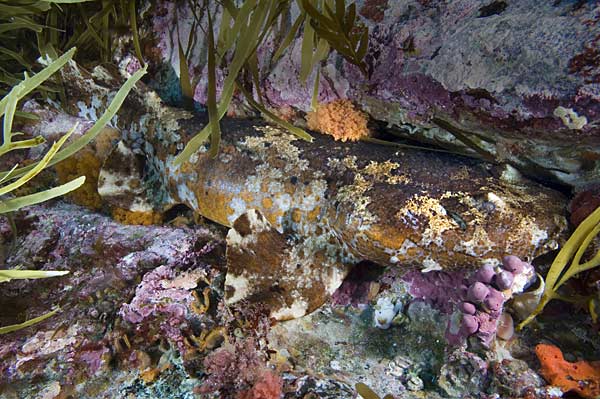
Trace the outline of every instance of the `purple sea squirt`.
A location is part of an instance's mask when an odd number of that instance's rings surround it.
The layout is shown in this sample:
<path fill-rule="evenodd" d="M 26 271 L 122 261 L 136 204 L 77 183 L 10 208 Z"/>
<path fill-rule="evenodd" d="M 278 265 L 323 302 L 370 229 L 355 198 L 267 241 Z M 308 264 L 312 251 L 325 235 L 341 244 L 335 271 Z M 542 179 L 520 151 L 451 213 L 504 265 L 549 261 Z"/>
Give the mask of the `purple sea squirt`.
<path fill-rule="evenodd" d="M 498 338 L 507 339 L 513 336 L 514 330 L 512 318 L 508 313 L 503 313 L 503 305 L 516 294 L 521 293 L 527 285 L 533 278 L 535 274 L 533 266 L 515 256 L 505 256 L 502 261 L 502 265 L 495 270 L 487 264 L 474 273 L 473 278 L 466 292 L 466 300 L 459 304 L 458 309 L 449 320 L 446 336 L 449 342 L 453 344 L 460 344 L 467 336 L 476 335 L 484 346 L 488 346 L 497 334 Z"/>

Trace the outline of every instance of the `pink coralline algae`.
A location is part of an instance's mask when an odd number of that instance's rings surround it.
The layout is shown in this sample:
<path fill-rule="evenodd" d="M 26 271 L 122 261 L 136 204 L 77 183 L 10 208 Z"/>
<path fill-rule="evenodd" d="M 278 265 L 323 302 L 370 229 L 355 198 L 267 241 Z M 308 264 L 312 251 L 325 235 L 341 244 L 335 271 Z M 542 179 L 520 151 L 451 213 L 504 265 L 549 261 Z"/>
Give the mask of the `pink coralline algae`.
<path fill-rule="evenodd" d="M 264 356 L 257 349 L 257 341 L 252 338 L 246 338 L 227 345 L 212 352 L 205 358 L 204 363 L 208 377 L 198 389 L 198 393 L 208 393 L 219 392 L 220 397 L 234 397 L 238 399 L 276 399 L 280 397 L 282 388 L 282 380 L 266 367 Z"/>
<path fill-rule="evenodd" d="M 409 293 L 416 300 L 424 301 L 434 308 L 439 310 L 447 314 L 451 313 L 455 307 L 459 304 L 462 298 L 462 292 L 467 290 L 463 272 L 453 272 L 435 271 L 424 273 L 417 271 L 406 273 L 403 278 L 409 285 Z"/>
<path fill-rule="evenodd" d="M 409 284 L 409 292 L 415 300 L 424 301 L 434 308 L 450 316 L 446 331 L 446 338 L 450 344 L 458 345 L 464 342 L 466 338 L 474 334 L 484 346 L 488 346 L 496 335 L 501 320 L 502 338 L 509 338 L 511 322 L 503 313 L 504 304 L 517 292 L 521 292 L 525 286 L 534 276 L 533 266 L 514 256 L 508 256 L 503 259 L 501 267 L 495 268 L 490 265 L 481 266 L 470 278 L 466 278 L 462 272 L 441 272 L 435 271 L 427 273 L 411 272 L 404 276 L 404 280 Z"/>
<path fill-rule="evenodd" d="M 281 397 L 283 380 L 271 371 L 264 371 L 257 381 L 250 390 L 243 392 L 239 395 L 239 399 L 278 399 Z"/>
<path fill-rule="evenodd" d="M 0 286 L 3 309 L 15 309 L 0 316 L 3 325 L 19 322 L 21 308 L 28 311 L 23 315 L 30 318 L 47 312 L 53 304 L 60 304 L 61 311 L 43 322 L 15 333 L 0 335 L 0 371 L 4 383 L 22 389 L 38 389 L 50 379 L 68 385 L 93 379 L 114 365 L 128 367 L 129 351 L 156 350 L 157 343 L 182 350 L 183 335 L 193 330 L 191 325 L 197 315 L 191 310 L 195 286 L 205 279 L 211 280 L 219 272 L 210 266 L 221 267 L 213 251 L 223 239 L 204 227 L 180 228 L 165 226 L 124 226 L 103 215 L 91 213 L 83 208 L 58 202 L 51 205 L 29 207 L 16 215 L 19 231 L 18 244 L 7 252 L 5 262 L 9 268 L 22 264 L 31 269 L 52 270 L 70 270 L 69 274 L 60 278 L 17 282 Z M 0 232 L 3 238 L 9 238 L 9 234 L 0 218 Z"/>
<path fill-rule="evenodd" d="M 104 346 L 102 346 L 97 349 L 91 349 L 83 350 L 78 354 L 77 359 L 78 360 L 85 363 L 87 365 L 89 374 L 93 374 L 100 371 L 104 368 L 108 366 L 108 360 L 111 358 L 110 349 Z"/>
<path fill-rule="evenodd" d="M 134 325 L 136 330 L 149 329 L 149 325 L 159 326 L 155 337 L 147 337 L 156 339 L 166 337 L 172 342 L 177 344 L 179 350 L 184 354 L 185 348 L 182 331 L 186 328 L 190 315 L 191 304 L 196 300 L 192 294 L 192 289 L 196 288 L 198 280 L 206 277 L 205 271 L 201 269 L 195 269 L 184 272 L 177 276 L 175 270 L 166 266 L 160 266 L 145 275 L 141 284 L 137 287 L 135 296 L 130 303 L 124 304 L 119 311 L 119 315 L 126 321 Z"/>

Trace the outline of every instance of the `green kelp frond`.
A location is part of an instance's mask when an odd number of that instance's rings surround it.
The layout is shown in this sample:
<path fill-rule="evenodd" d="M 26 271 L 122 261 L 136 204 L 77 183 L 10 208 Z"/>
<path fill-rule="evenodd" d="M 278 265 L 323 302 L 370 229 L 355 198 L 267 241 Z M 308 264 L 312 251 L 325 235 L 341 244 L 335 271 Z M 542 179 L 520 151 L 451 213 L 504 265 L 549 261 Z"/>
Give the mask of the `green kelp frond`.
<path fill-rule="evenodd" d="M 24 185 L 32 179 L 44 169 L 56 155 L 59 150 L 73 132 L 74 128 L 55 143 L 41 160 L 30 165 L 25 173 L 20 173 L 16 166 L 9 171 L 4 173 L 0 176 L 0 214 L 8 213 L 29 205 L 35 204 L 63 194 L 77 188 L 83 184 L 85 177 L 81 177 L 61 186 L 23 197 L 5 199 L 3 197 Z M 0 102 L 0 116 L 3 116 L 2 145 L 0 145 L 0 156 L 15 150 L 32 148 L 42 144 L 45 140 L 40 136 L 31 139 L 12 141 L 19 133 L 12 130 L 14 117 L 17 110 L 17 103 L 34 90 L 72 58 L 76 49 L 73 49 L 51 63 L 39 73 L 31 77 L 25 75 L 25 79 L 14 87 Z"/>
<path fill-rule="evenodd" d="M 7 281 L 22 279 L 37 279 L 54 277 L 66 275 L 70 271 L 53 271 L 31 270 L 0 270 L 0 283 L 9 282 Z"/>
<path fill-rule="evenodd" d="M 175 164 L 179 165 L 190 158 L 210 137 L 211 141 L 210 150 L 212 156 L 216 156 L 220 139 L 220 131 L 218 123 L 225 115 L 233 97 L 234 91 L 238 89 L 250 104 L 263 115 L 267 115 L 274 122 L 302 139 L 311 141 L 312 137 L 305 130 L 293 126 L 272 114 L 264 106 L 260 89 L 261 76 L 258 67 L 257 50 L 269 35 L 290 13 L 293 0 L 244 0 L 238 8 L 233 0 L 222 0 L 223 14 L 218 32 L 217 40 L 211 39 L 213 32 L 209 29 L 207 44 L 208 60 L 215 59 L 208 66 L 209 83 L 214 76 L 217 65 L 222 62 L 226 54 L 230 55 L 221 95 L 217 102 L 216 85 L 209 84 L 207 96 L 209 105 L 216 103 L 216 112 L 209 112 L 209 124 L 191 139 L 183 150 L 175 159 Z M 364 61 L 368 46 L 368 29 L 357 22 L 356 4 L 352 3 L 347 7 L 345 0 L 318 0 L 312 3 L 304 0 L 296 0 L 300 13 L 276 50 L 272 58 L 272 62 L 279 60 L 303 28 L 300 80 L 305 83 L 314 68 L 327 58 L 331 49 L 337 51 L 349 62 L 358 66 L 366 75 L 366 65 Z M 180 74 L 182 89 L 187 97 L 193 96 L 194 84 L 189 78 L 187 56 L 188 51 L 183 51 L 183 46 L 179 42 Z M 250 76 L 258 97 L 258 102 L 253 97 L 253 91 L 238 84 L 241 76 Z M 313 105 L 317 102 L 319 72 L 317 67 L 316 79 L 313 83 Z M 188 38 L 188 50 L 193 38 Z M 200 25 L 196 20 L 193 28 Z M 209 25 L 212 29 L 212 20 Z"/>
<path fill-rule="evenodd" d="M 190 4 L 191 9 L 192 8 L 194 20 L 193 20 L 187 40 L 185 51 L 179 34 L 179 19 L 176 15 L 178 49 L 180 86 L 183 98 L 183 106 L 189 109 L 193 109 L 194 105 L 194 97 L 195 89 L 199 80 L 199 76 L 192 80 L 189 73 L 189 64 L 188 60 L 197 39 L 197 30 L 204 11 L 202 7 L 200 7 L 201 14 L 199 16 L 195 10 L 199 7 L 197 1 L 198 0 L 194 0 L 194 3 Z M 224 13 L 223 18 L 226 17 Z"/>
<path fill-rule="evenodd" d="M 531 315 L 519 324 L 518 328 L 521 329 L 533 320 L 536 316 L 542 312 L 547 303 L 554 299 L 559 299 L 570 300 L 561 296 L 557 291 L 564 283 L 572 277 L 580 273 L 591 269 L 600 266 L 600 251 L 588 260 L 582 263 L 582 258 L 592 241 L 597 237 L 600 232 L 600 206 L 595 211 L 590 214 L 576 229 L 560 251 L 553 262 L 549 270 L 545 280 L 545 288 L 540 301 L 538 305 Z M 590 307 L 594 306 L 592 301 Z"/>
<path fill-rule="evenodd" d="M 216 91 L 216 81 L 215 50 L 214 52 L 215 44 L 213 30 L 212 19 L 210 13 L 208 15 L 208 44 L 209 48 L 208 57 L 208 89 L 209 95 L 207 103 L 210 127 L 211 131 L 211 142 L 210 146 L 211 156 L 216 157 L 219 146 L 221 133 L 217 106 Z"/>
<path fill-rule="evenodd" d="M 135 53 L 141 64 L 144 65 L 137 25 L 136 0 L 105 0 L 101 1 L 83 0 L 0 0 L 0 94 L 6 94 L 10 88 L 19 82 L 23 71 L 33 73 L 40 68 L 35 61 L 41 56 L 50 55 L 53 59 L 68 49 L 76 47 L 81 49 L 77 57 L 80 62 L 110 61 L 113 55 L 112 42 L 118 37 L 122 37 L 122 32 L 131 33 Z M 36 89 L 44 94 L 61 93 L 60 83 L 40 86 Z"/>
<path fill-rule="evenodd" d="M 75 129 L 75 127 L 54 144 L 42 159 L 34 163 L 28 171 L 18 176 L 16 172 L 17 164 L 0 178 L 0 214 L 9 214 L 23 207 L 44 201 L 62 195 L 75 189 L 82 185 L 85 180 L 83 176 L 58 187 L 21 197 L 2 198 L 28 182 L 45 168 Z M 76 49 L 72 49 L 59 58 L 55 60 L 37 74 L 31 77 L 26 74 L 24 80 L 16 85 L 11 90 L 0 102 L 0 116 L 3 116 L 2 145 L 0 145 L 0 156 L 14 150 L 31 148 L 40 145 L 46 141 L 40 135 L 32 139 L 12 141 L 20 133 L 12 131 L 13 119 L 17 111 L 17 103 L 34 90 L 72 58 Z M 46 278 L 65 275 L 68 271 L 7 270 L 6 270 L 0 270 L 0 283 L 10 281 L 14 279 L 31 279 Z M 41 316 L 28 320 L 23 323 L 0 327 L 0 334 L 16 331 L 42 321 L 56 313 L 57 309 Z"/>
<path fill-rule="evenodd" d="M 28 270 L 16 270 L 0 270 L 0 283 L 18 279 L 34 279 L 47 278 L 61 276 L 68 274 L 70 271 L 50 271 Z M 0 335 L 19 330 L 30 326 L 49 318 L 61 309 L 58 308 L 43 315 L 26 321 L 22 323 L 1 327 L 0 328 Z"/>
<path fill-rule="evenodd" d="M 254 107 L 260 111 L 263 116 L 286 129 L 297 136 L 307 141 L 311 141 L 311 136 L 302 129 L 297 127 L 286 121 L 280 118 L 268 110 L 263 106 L 255 101 L 250 94 L 250 93 L 245 90 L 242 85 L 239 85 L 240 90 L 244 95 L 248 101 L 250 105 Z"/>
<path fill-rule="evenodd" d="M 6 214 L 11 221 L 11 213 L 24 207 L 46 201 L 73 191 L 82 185 L 86 179 L 83 175 L 65 184 L 25 196 L 15 197 L 14 192 L 27 183 L 46 168 L 70 156 L 93 140 L 116 113 L 129 92 L 146 71 L 144 67 L 131 76 L 119 90 L 105 112 L 91 128 L 82 136 L 76 139 L 65 148 L 61 149 L 76 128 L 75 126 L 54 143 L 45 155 L 39 160 L 23 168 L 18 168 L 16 164 L 9 170 L 0 174 L 0 214 Z M 16 150 L 29 149 L 43 144 L 46 140 L 41 136 L 23 140 L 14 140 L 22 133 L 13 131 L 13 123 L 19 102 L 24 98 L 37 89 L 40 85 L 72 59 L 75 52 L 75 47 L 53 61 L 49 61 L 48 65 L 37 74 L 30 76 L 26 73 L 24 79 L 14 86 L 7 95 L 0 100 L 0 117 L 3 117 L 2 130 L 2 143 L 0 147 L 0 156 Z M 69 271 L 4 270 L 0 270 L 0 282 L 7 282 L 13 279 L 45 278 L 65 275 Z M 0 327 L 0 334 L 6 333 L 18 330 L 39 322 L 51 316 L 59 310 L 58 309 L 20 324 Z"/>
<path fill-rule="evenodd" d="M 226 113 L 233 96 L 235 85 L 235 80 L 257 45 L 261 29 L 264 25 L 268 10 L 275 2 L 275 0 L 258 1 L 254 0 L 246 0 L 238 10 L 233 3 L 229 1 L 230 13 L 235 14 L 234 30 L 238 30 L 238 36 L 228 40 L 218 40 L 223 46 L 235 45 L 233 49 L 233 57 L 228 68 L 228 74 L 224 81 L 221 97 L 216 108 L 216 112 L 209 116 L 209 124 L 191 140 L 187 144 L 183 151 L 176 158 L 174 164 L 178 165 L 187 160 L 193 153 L 197 151 L 210 134 L 212 143 L 220 141 L 220 131 L 218 123 Z M 216 57 L 215 53 L 224 54 L 228 49 L 215 49 L 214 46 L 208 45 L 209 58 Z M 211 85 L 208 96 L 210 102 L 216 101 L 216 85 Z M 215 66 L 209 72 L 209 76 L 216 76 Z M 216 155 L 218 148 L 211 148 L 211 154 Z"/>
<path fill-rule="evenodd" d="M 9 325 L 9 326 L 0 327 L 0 335 L 12 332 L 23 329 L 30 326 L 38 323 L 52 316 L 58 312 L 61 308 L 57 308 L 52 311 L 45 314 L 32 319 L 30 319 L 22 323 L 18 324 Z"/>
<path fill-rule="evenodd" d="M 191 79 L 189 74 L 188 63 L 186 55 L 180 40 L 178 38 L 178 47 L 180 79 L 180 86 L 184 100 L 184 104 L 187 108 L 192 109 L 193 107 L 193 101 L 196 84 Z"/>
<path fill-rule="evenodd" d="M 356 6 L 353 2 L 346 8 L 344 0 L 325 0 L 323 5 L 325 12 L 321 12 L 313 6 L 311 1 L 307 0 L 301 0 L 302 8 L 307 12 L 310 17 L 310 24 L 314 29 L 318 37 L 325 40 L 333 49 L 344 57 L 349 62 L 360 68 L 366 76 L 367 72 L 366 65 L 364 61 L 368 48 L 368 27 L 356 23 Z M 332 9 L 333 5 L 335 2 L 335 10 Z"/>
<path fill-rule="evenodd" d="M 0 183 L 7 184 L 0 188 L 0 195 L 6 194 L 21 186 L 32 178 L 44 168 L 62 160 L 71 155 L 87 144 L 102 130 L 119 108 L 129 91 L 145 72 L 145 67 L 130 78 L 119 91 L 109 106 L 107 110 L 91 129 L 83 136 L 76 140 L 60 152 L 58 151 L 75 128 L 55 143 L 43 159 L 24 168 L 13 167 L 10 171 L 0 173 Z M 40 136 L 31 139 L 14 141 L 12 140 L 21 133 L 12 131 L 14 117 L 17 111 L 17 104 L 69 61 L 73 56 L 75 52 L 73 48 L 57 59 L 51 62 L 40 72 L 30 77 L 26 73 L 24 78 L 20 83 L 13 87 L 9 93 L 0 100 L 0 117 L 3 117 L 2 143 L 0 147 L 0 156 L 15 150 L 32 148 L 45 142 L 44 138 Z M 17 182 L 8 184 L 7 182 L 18 178 Z"/>
<path fill-rule="evenodd" d="M 106 110 L 95 123 L 83 136 L 79 137 L 72 142 L 65 148 L 57 152 L 48 163 L 47 166 L 51 166 L 69 157 L 82 148 L 95 138 L 118 111 L 128 93 L 146 72 L 148 67 L 144 66 L 129 78 L 118 91 Z M 0 180 L 4 179 L 10 174 L 9 178 L 13 179 L 21 177 L 36 167 L 36 163 L 31 165 L 13 170 L 0 173 Z M 4 98 L 0 103 L 0 117 L 4 112 Z M 36 79 L 39 74 L 27 79 L 22 83 L 29 85 L 28 79 Z M 45 69 L 41 73 L 47 69 L 53 67 L 54 62 Z M 1 148 L 0 146 L 0 154 L 2 154 Z"/>

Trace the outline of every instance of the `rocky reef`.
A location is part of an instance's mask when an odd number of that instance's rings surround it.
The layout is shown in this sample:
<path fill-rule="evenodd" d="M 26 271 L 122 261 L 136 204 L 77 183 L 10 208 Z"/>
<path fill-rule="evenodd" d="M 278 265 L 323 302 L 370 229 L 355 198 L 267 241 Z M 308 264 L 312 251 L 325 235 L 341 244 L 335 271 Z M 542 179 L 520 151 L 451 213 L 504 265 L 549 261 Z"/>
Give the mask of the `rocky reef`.
<path fill-rule="evenodd" d="M 209 85 L 221 97 L 234 52 L 211 54 L 209 26 L 224 40 L 222 20 L 234 17 L 241 2 L 128 2 L 133 34 L 117 32 L 99 53 L 115 62 L 87 68 L 72 60 L 61 68 L 60 93 L 50 99 L 37 92 L 15 114 L 14 134 L 39 146 L 0 158 L 0 171 L 41 160 L 46 149 L 75 125 L 67 145 L 85 137 L 131 73 L 148 70 L 146 78 L 132 86 L 121 107 L 91 143 L 0 200 L 13 199 L 84 176 L 85 184 L 65 197 L 0 215 L 0 326 L 16 325 L 53 311 L 39 323 L 0 335 L 0 398 L 84 398 L 367 399 L 468 398 L 597 398 L 600 393 L 600 295 L 599 248 L 600 183 L 599 74 L 600 6 L 591 1 L 502 1 L 359 0 L 354 3 L 324 0 L 316 3 L 330 15 L 349 13 L 340 26 L 355 26 L 350 35 L 368 31 L 364 60 L 355 63 L 343 50 L 326 53 L 309 74 L 303 61 L 306 33 L 290 35 L 288 50 L 273 56 L 298 17 L 303 1 L 294 2 L 265 34 L 247 71 L 236 77 L 233 99 L 215 131 L 184 160 L 181 155 L 207 124 L 214 123 L 215 106 Z M 8 271 L 63 271 L 52 278 L 10 281 Z M 559 282 L 553 259 L 584 266 Z M 538 316 L 524 330 L 516 327 L 534 313 Z M 550 301 L 542 313 L 535 308 Z"/>
<path fill-rule="evenodd" d="M 527 173 L 581 189 L 598 183 L 600 131 L 599 127 L 598 56 L 597 47 L 600 36 L 600 8 L 593 2 L 559 1 L 542 3 L 532 0 L 516 2 L 463 0 L 451 3 L 415 0 L 399 2 L 374 0 L 356 1 L 361 21 L 369 30 L 369 48 L 366 56 L 367 76 L 333 51 L 320 69 L 318 102 L 327 103 L 340 99 L 353 101 L 364 111 L 398 135 L 415 140 L 457 150 L 510 164 Z M 293 12 L 259 50 L 260 89 L 266 103 L 277 110 L 309 112 L 315 71 L 305 84 L 300 79 L 302 35 L 297 36 L 281 59 L 273 60 L 279 41 L 289 30 L 296 16 Z M 178 41 L 189 37 L 195 16 L 185 4 L 165 2 L 152 10 L 148 30 L 155 38 L 157 48 L 151 61 L 168 76 L 179 75 Z M 206 105 L 206 37 L 199 36 L 188 59 L 191 73 L 200 81 L 195 90 L 195 99 Z M 217 70 L 218 83 L 223 81 L 226 68 Z M 171 81 L 163 80 L 158 85 L 164 91 Z M 215 19 L 221 18 L 218 6 L 214 11 Z"/>
<path fill-rule="evenodd" d="M 438 397 L 555 397 L 536 371 L 534 345 L 546 333 L 536 329 L 516 334 L 502 321 L 505 316 L 518 318 L 512 299 L 531 279 L 531 265 L 508 256 L 500 266 L 449 272 L 435 271 L 424 273 L 395 267 L 387 270 L 365 262 L 355 267 L 330 302 L 311 315 L 274 325 L 266 307 L 246 301 L 225 305 L 225 231 L 220 228 L 182 225 L 187 213 L 171 217 L 179 225 L 149 226 L 126 226 L 81 207 L 58 202 L 26 210 L 18 215 L 19 241 L 5 253 L 7 264 L 33 268 L 70 270 L 70 274 L 53 280 L 16 282 L 0 286 L 0 299 L 3 310 L 2 324 L 11 324 L 44 312 L 50 304 L 60 305 L 60 312 L 41 324 L 1 337 L 2 397 L 132 397 L 331 398 L 356 396 L 355 386 L 359 381 L 382 395 L 389 392 L 397 398 Z M 541 326 L 551 323 L 554 331 L 571 331 L 571 339 L 588 339 L 584 330 L 570 330 L 567 326 L 581 316 L 542 319 Z M 2 241 L 10 241 L 10 228 L 2 223 Z M 600 347 L 592 345 L 589 353 L 600 353 Z M 386 303 L 392 303 L 392 314 L 385 310 Z"/>

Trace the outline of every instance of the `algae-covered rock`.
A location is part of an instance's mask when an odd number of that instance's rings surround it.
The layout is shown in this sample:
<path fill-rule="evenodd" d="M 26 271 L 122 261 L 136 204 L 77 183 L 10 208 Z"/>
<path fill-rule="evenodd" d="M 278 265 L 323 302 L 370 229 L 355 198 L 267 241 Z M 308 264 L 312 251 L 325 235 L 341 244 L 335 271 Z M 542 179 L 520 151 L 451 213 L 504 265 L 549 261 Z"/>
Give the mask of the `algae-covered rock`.
<path fill-rule="evenodd" d="M 132 226 L 119 224 L 106 217 L 77 206 L 59 203 L 29 208 L 15 218 L 20 229 L 18 241 L 7 253 L 6 266 L 11 267 L 22 265 L 43 270 L 69 270 L 69 275 L 56 279 L 20 281 L 0 286 L 1 324 L 5 325 L 17 323 L 43 313 L 53 304 L 60 305 L 60 312 L 33 327 L 0 336 L 1 381 L 0 391 L 11 389 L 19 397 L 33 397 L 34 393 L 46 389 L 64 396 L 71 395 L 84 398 L 101 397 L 125 397 L 134 385 L 144 385 L 143 381 L 153 374 L 179 375 L 177 383 L 170 384 L 173 392 L 179 385 L 189 398 L 195 383 L 182 382 L 183 359 L 196 349 L 185 343 L 204 328 L 215 326 L 211 318 L 195 309 L 201 308 L 196 291 L 202 291 L 218 273 L 219 245 L 222 239 L 217 233 L 204 227 L 178 228 L 167 226 Z"/>
<path fill-rule="evenodd" d="M 597 49 L 600 30 L 598 5 L 593 2 L 556 1 L 544 2 L 529 0 L 515 2 L 466 0 L 450 2 L 361 0 L 356 2 L 362 23 L 369 27 L 369 47 L 366 57 L 367 77 L 338 54 L 331 53 L 320 71 L 319 101 L 325 103 L 340 99 L 348 99 L 356 103 L 365 111 L 406 137 L 451 148 L 483 153 L 491 159 L 508 162 L 531 174 L 540 175 L 571 186 L 579 187 L 598 182 L 600 130 L 598 126 L 600 103 L 598 55 Z M 259 70 L 261 74 L 261 92 L 268 104 L 277 109 L 289 107 L 305 112 L 310 111 L 314 74 L 305 83 L 300 81 L 302 34 L 298 35 L 280 59 L 273 63 L 272 55 L 297 16 L 298 10 L 293 8 L 291 13 L 259 50 Z M 147 15 L 161 55 L 153 62 L 179 72 L 178 39 L 187 38 L 194 18 L 188 7 L 175 2 L 163 2 Z M 206 38 L 199 34 L 187 60 L 199 81 L 195 94 L 196 101 L 206 104 Z M 218 6 L 212 11 L 218 22 L 221 11 Z M 218 69 L 220 79 L 227 71 Z M 206 18 L 200 22 L 206 26 Z"/>

